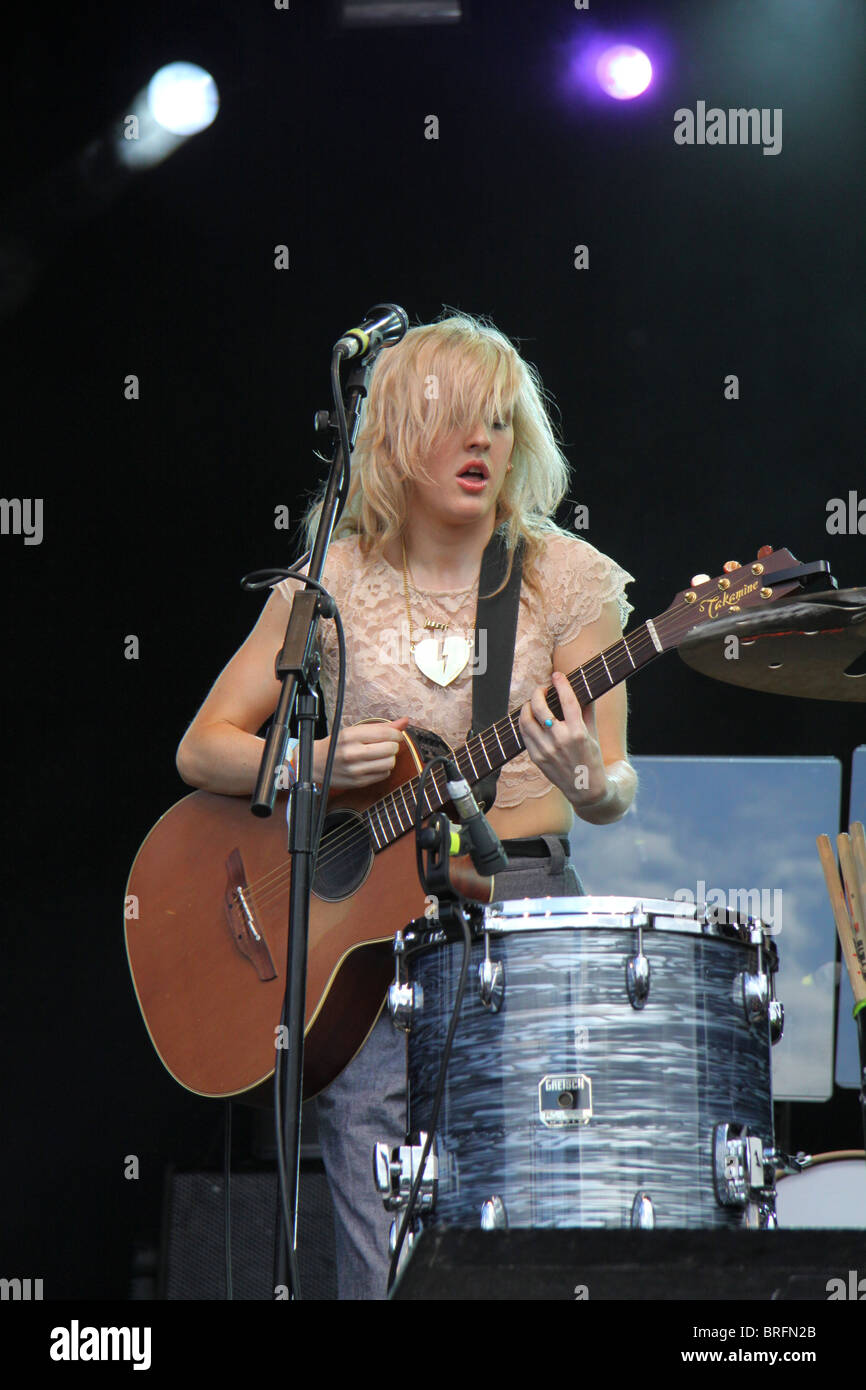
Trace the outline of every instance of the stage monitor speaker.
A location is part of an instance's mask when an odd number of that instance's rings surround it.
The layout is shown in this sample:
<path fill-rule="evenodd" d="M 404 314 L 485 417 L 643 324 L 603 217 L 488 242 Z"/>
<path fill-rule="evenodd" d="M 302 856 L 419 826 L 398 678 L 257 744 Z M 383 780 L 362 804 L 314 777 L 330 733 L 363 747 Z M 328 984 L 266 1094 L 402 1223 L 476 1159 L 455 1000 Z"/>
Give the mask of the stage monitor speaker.
<path fill-rule="evenodd" d="M 863 1231 L 741 1231 L 713 1230 L 637 1231 L 582 1229 L 490 1231 L 429 1228 L 417 1240 L 390 1296 L 396 1300 L 496 1301 L 501 1300 L 716 1300 L 829 1300 L 832 1290 L 849 1284 L 852 1271 L 866 1277 L 866 1244 Z"/>
<path fill-rule="evenodd" d="M 172 1172 L 167 1179 L 160 1275 L 160 1297 L 169 1300 L 225 1300 L 225 1228 L 222 1172 Z M 233 1173 L 231 1180 L 233 1298 L 247 1301 L 273 1301 L 274 1238 L 277 1192 L 275 1171 Z M 299 1201 L 298 1259 L 303 1300 L 336 1300 L 335 1250 L 332 1203 L 326 1177 L 318 1164 L 313 1170 L 302 1168 Z"/>

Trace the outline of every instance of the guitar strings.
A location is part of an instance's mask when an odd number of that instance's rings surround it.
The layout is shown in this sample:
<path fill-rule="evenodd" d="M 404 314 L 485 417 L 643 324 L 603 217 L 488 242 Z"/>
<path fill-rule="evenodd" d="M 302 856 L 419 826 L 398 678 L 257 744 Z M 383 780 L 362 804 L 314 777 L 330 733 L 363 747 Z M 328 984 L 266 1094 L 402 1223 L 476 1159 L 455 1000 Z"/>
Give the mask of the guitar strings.
<path fill-rule="evenodd" d="M 383 846 L 371 845 L 372 824 L 368 825 L 361 819 L 324 837 L 322 848 L 326 851 L 317 862 L 317 867 L 327 865 L 343 855 L 352 843 L 365 850 L 383 848 L 400 837 L 400 833 L 387 841 Z M 246 886 L 250 900 L 264 907 L 283 893 L 290 876 L 290 864 L 282 863 L 259 880 Z M 396 798 L 398 793 L 402 795 L 406 811 L 406 789 L 412 793 L 413 806 L 419 777 L 416 777 L 390 792 L 376 804 L 387 807 L 388 801 L 393 806 L 395 819 L 400 826 Z M 602 658 L 623 645 L 623 638 L 596 657 L 592 658 L 573 674 L 584 671 L 591 675 L 600 673 L 604 665 Z M 640 655 L 646 647 L 649 634 L 639 630 L 629 641 L 635 652 Z M 496 730 L 510 724 L 514 734 L 514 721 L 510 713 L 492 727 Z M 443 802 L 447 799 L 434 773 L 432 779 Z M 477 752 L 479 746 L 485 748 L 480 735 L 466 744 L 474 744 Z M 555 692 L 551 691 L 551 705 L 559 705 Z M 656 624 L 663 622 L 665 616 L 674 616 L 677 610 L 670 610 Z M 570 677 L 570 683 L 574 689 L 574 682 Z M 384 824 L 380 813 L 380 825 Z M 407 832 L 401 828 L 401 834 Z"/>
<path fill-rule="evenodd" d="M 416 790 L 420 779 L 418 775 L 392 790 L 367 809 L 369 828 L 362 818 L 345 828 L 331 832 L 323 838 L 322 847 L 326 852 L 317 859 L 317 867 L 326 865 L 341 857 L 350 844 L 355 843 L 377 851 L 386 847 L 407 832 L 409 827 L 404 828 L 397 807 L 397 794 L 402 798 L 404 811 L 410 813 L 405 791 L 411 792 L 413 817 Z M 627 634 L 580 667 L 567 678 L 576 694 L 576 678 L 585 672 L 593 676 L 603 670 L 610 675 L 604 658 L 619 648 L 642 655 L 648 644 L 655 647 L 645 622 L 634 634 Z M 257 881 L 247 885 L 250 895 L 258 894 L 258 901 L 265 905 L 283 890 L 290 875 L 290 865 L 282 864 Z M 392 836 L 381 846 L 370 843 L 371 835 L 375 839 L 369 814 L 375 805 L 383 807 Z M 493 732 L 500 745 L 499 732 L 510 726 L 512 735 L 520 739 L 515 726 L 515 718 L 510 712 L 484 733 Z M 472 749 L 487 755 L 483 734 L 478 734 L 463 745 L 474 768 Z M 654 622 L 657 631 L 670 619 L 692 607 L 684 602 L 660 615 Z M 445 775 L 438 768 L 431 778 L 441 799 L 440 806 L 448 799 L 436 777 Z M 560 708 L 555 689 L 550 688 L 546 695 L 551 708 Z M 400 830 L 394 836 L 388 807 L 389 802 Z M 382 811 L 378 812 L 380 827 L 384 826 Z M 440 808 L 431 807 L 429 814 Z M 616 680 L 610 688 L 622 682 Z"/>
<path fill-rule="evenodd" d="M 318 858 L 317 867 L 325 866 L 342 856 L 350 844 L 354 843 L 361 847 L 379 849 L 393 843 L 406 831 L 401 828 L 401 832 L 381 846 L 375 845 L 375 835 L 371 846 L 371 828 L 362 820 L 357 820 L 348 826 L 332 832 L 323 838 L 322 847 L 326 852 Z M 261 878 L 247 885 L 248 896 L 254 897 L 262 906 L 266 905 L 282 892 L 290 876 L 290 864 L 282 863 Z M 412 794 L 413 807 L 419 777 L 417 777 L 386 794 L 376 805 L 386 806 L 389 801 L 394 811 L 394 817 L 400 826 L 396 797 L 400 793 L 404 802 L 404 809 L 408 811 L 406 794 L 407 788 Z M 582 670 L 593 676 L 606 667 L 602 658 L 624 644 L 623 638 L 594 657 L 572 674 L 576 677 Z M 628 639 L 626 650 L 631 646 L 638 655 L 649 645 L 654 646 L 648 632 L 640 630 Z M 491 727 L 495 730 L 503 729 L 510 724 L 512 733 L 516 733 L 513 718 L 510 713 Z M 466 747 L 485 748 L 480 734 L 468 741 Z M 679 610 L 672 609 L 655 621 L 657 629 L 666 618 L 675 616 Z M 443 802 L 447 800 L 434 772 L 432 779 Z M 559 705 L 555 691 L 551 690 L 549 704 Z M 568 679 L 574 690 L 574 679 Z M 691 606 L 683 604 L 679 607 L 683 609 Z M 384 823 L 380 814 L 380 825 Z M 646 629 L 646 624 L 641 626 Z"/>
<path fill-rule="evenodd" d="M 326 866 L 342 855 L 352 843 L 369 845 L 371 834 L 376 849 L 384 848 L 409 830 L 403 827 L 397 805 L 397 796 L 402 797 L 403 813 L 413 819 L 419 775 L 413 778 L 397 787 L 373 804 L 383 806 L 385 812 L 379 815 L 380 828 L 384 830 L 387 823 L 393 837 L 386 837 L 384 845 L 378 846 L 372 824 L 367 825 L 362 818 L 323 836 L 322 850 L 316 865 Z M 281 864 L 257 881 L 247 885 L 248 891 L 257 893 L 261 904 L 269 901 L 271 895 L 263 896 L 271 880 L 274 888 L 281 892 L 289 876 L 290 866 Z M 591 676 L 601 673 L 604 668 L 602 657 L 623 644 L 621 640 L 579 667 Z M 510 726 L 512 737 L 520 738 L 512 715 L 508 714 L 491 726 L 496 741 L 502 743 L 498 733 Z M 445 776 L 441 769 L 436 769 L 431 778 L 443 804 L 448 799 L 444 786 Z M 479 748 L 487 752 L 482 735 L 476 735 L 465 744 L 472 762 L 472 749 L 478 757 Z M 636 653 L 641 654 L 641 645 L 646 646 L 647 636 L 637 634 L 630 641 Z M 393 817 L 400 829 L 398 835 L 393 835 L 392 818 L 388 811 L 388 802 L 393 810 Z M 553 708 L 559 707 L 559 701 L 551 687 L 550 702 Z M 428 804 L 430 815 L 438 808 Z M 576 681 L 570 680 L 573 689 Z M 367 811 L 368 819 L 372 806 Z"/>
<path fill-rule="evenodd" d="M 368 828 L 361 819 L 338 831 L 332 831 L 323 842 L 329 851 L 320 861 L 324 865 L 341 855 L 350 841 L 366 841 L 369 847 L 371 833 L 374 851 L 384 848 L 406 833 L 409 827 L 403 827 L 397 800 L 398 795 L 402 798 L 404 811 L 414 819 L 415 792 L 420 778 L 416 777 L 392 790 L 367 809 Z M 631 649 L 640 656 L 647 645 L 647 638 L 656 647 L 649 634 L 648 624 L 644 623 L 632 634 L 626 634 L 615 643 L 585 663 L 567 678 L 576 694 L 576 678 L 586 672 L 593 676 L 603 669 L 609 677 L 609 671 L 604 658 L 622 647 L 630 655 Z M 515 726 L 515 717 L 509 714 L 485 731 L 488 735 L 492 732 L 502 751 L 498 732 L 510 726 L 512 735 L 520 739 Z M 488 755 L 482 733 L 468 740 L 463 746 L 475 771 L 472 753 Z M 370 814 L 374 807 L 380 807 L 378 814 L 380 829 L 384 829 L 383 810 L 388 822 L 390 835 L 386 834 L 385 845 L 378 845 Z M 691 604 L 683 602 L 674 606 L 654 620 L 657 632 L 667 621 L 692 608 Z M 552 710 L 560 709 L 560 704 L 555 691 L 552 687 L 546 694 Z M 436 779 L 439 774 L 438 769 L 432 778 L 443 804 L 447 799 Z M 393 834 L 389 806 L 393 810 L 399 829 L 397 835 Z M 406 790 L 411 793 L 412 807 L 407 804 Z M 505 761 L 518 755 L 515 751 Z M 429 807 L 430 813 L 440 808 Z M 622 682 L 614 681 L 611 688 Z"/>
<path fill-rule="evenodd" d="M 317 869 L 325 867 L 342 856 L 351 844 L 370 846 L 371 830 L 363 818 L 324 836 L 320 848 L 326 852 L 317 858 Z M 624 646 L 627 653 L 632 650 L 639 656 L 649 647 L 655 647 L 645 622 L 633 636 L 626 635 L 578 668 L 568 679 L 573 690 L 584 672 L 591 677 L 602 673 L 609 674 L 604 658 Z M 282 863 L 258 879 L 246 885 L 246 895 L 252 901 L 262 906 L 266 906 L 281 895 L 290 877 L 290 863 Z M 387 803 L 391 803 L 396 821 L 402 832 L 387 841 L 383 848 L 405 834 L 397 809 L 397 795 L 402 797 L 404 813 L 413 812 L 420 775 L 392 790 L 373 804 L 383 806 L 390 826 Z M 515 718 L 510 712 L 491 727 L 498 741 L 500 731 L 510 726 L 513 736 L 520 738 L 515 726 Z M 672 608 L 654 621 L 657 631 L 666 621 L 692 606 L 682 602 L 678 608 Z M 465 743 L 471 762 L 473 745 L 477 755 L 482 749 L 487 754 L 483 739 L 480 733 Z M 430 776 L 443 802 L 448 799 L 436 776 L 444 782 L 445 776 L 440 768 Z M 560 704 L 552 687 L 547 697 L 552 709 Z M 366 812 L 368 822 L 372 806 Z M 384 824 L 380 813 L 380 825 Z M 372 837 L 375 845 L 375 833 Z"/>

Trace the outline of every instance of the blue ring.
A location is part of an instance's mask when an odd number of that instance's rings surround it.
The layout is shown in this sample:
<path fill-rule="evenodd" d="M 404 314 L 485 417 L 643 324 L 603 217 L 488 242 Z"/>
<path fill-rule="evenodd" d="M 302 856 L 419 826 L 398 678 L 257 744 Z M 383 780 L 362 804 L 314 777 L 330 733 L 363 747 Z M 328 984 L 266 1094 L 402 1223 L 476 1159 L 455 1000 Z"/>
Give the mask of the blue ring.
<path fill-rule="evenodd" d="M 544 720 L 544 726 L 549 729 L 552 728 L 554 720 L 549 717 Z"/>

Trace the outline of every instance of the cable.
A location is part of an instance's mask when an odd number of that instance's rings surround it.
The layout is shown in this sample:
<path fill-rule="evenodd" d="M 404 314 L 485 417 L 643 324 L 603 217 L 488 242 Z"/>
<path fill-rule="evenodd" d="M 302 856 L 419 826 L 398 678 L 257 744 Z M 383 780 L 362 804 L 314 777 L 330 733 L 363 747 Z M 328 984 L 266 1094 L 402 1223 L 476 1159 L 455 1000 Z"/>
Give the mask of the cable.
<path fill-rule="evenodd" d="M 301 1302 L 300 1281 L 295 1247 L 297 1236 L 294 1227 L 294 1219 L 290 1218 L 288 1196 L 289 1185 L 283 1136 L 282 1088 L 281 1083 L 285 1049 L 281 1048 L 277 1050 L 274 1075 L 274 1109 L 279 1197 L 282 1209 L 289 1270 L 290 1289 L 293 1300 Z M 309 583 L 329 599 L 333 608 L 332 616 L 336 628 L 339 658 L 337 687 L 332 728 L 339 729 L 343 706 L 346 678 L 346 653 L 344 629 L 336 604 L 322 585 L 303 576 L 286 572 L 286 577 Z M 314 882 L 336 750 L 337 739 L 331 736 L 322 782 L 318 790 L 319 798 L 313 842 L 314 855 L 311 866 L 310 881 Z M 284 1001 L 284 1009 L 281 1019 L 281 1026 L 287 1026 Z"/>
<path fill-rule="evenodd" d="M 448 1065 L 465 992 L 471 953 L 471 933 L 465 917 L 461 912 L 460 923 L 463 936 L 463 956 L 454 1003 L 442 1055 L 434 1100 L 430 1116 L 426 1140 L 422 1150 L 417 1174 L 414 1180 L 400 1226 L 389 1270 L 387 1289 L 390 1294 L 395 1279 L 403 1244 L 410 1225 L 425 1171 L 427 1160 L 435 1138 L 444 1091 Z M 424 765 L 421 775 L 414 819 L 419 877 L 426 888 L 426 877 L 423 871 L 420 840 L 422 809 L 426 779 L 437 765 L 450 761 L 450 755 L 438 755 Z"/>
<path fill-rule="evenodd" d="M 387 1288 L 390 1294 L 396 1275 L 402 1246 L 411 1221 L 414 1208 L 423 1178 L 429 1153 L 435 1138 L 444 1091 L 448 1065 L 464 996 L 470 963 L 471 947 L 471 933 L 467 921 L 461 916 L 461 925 L 463 936 L 463 958 L 449 1027 L 445 1042 L 427 1136 L 422 1152 L 417 1175 L 413 1184 L 403 1217 L 389 1271 Z"/>

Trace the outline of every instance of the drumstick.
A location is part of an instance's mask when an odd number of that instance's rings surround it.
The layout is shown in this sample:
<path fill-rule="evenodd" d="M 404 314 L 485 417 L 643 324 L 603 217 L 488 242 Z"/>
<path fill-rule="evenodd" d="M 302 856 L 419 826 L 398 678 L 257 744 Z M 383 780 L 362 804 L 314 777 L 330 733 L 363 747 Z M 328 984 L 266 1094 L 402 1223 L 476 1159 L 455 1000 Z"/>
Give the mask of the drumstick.
<path fill-rule="evenodd" d="M 860 965 L 861 973 L 866 977 L 866 836 L 862 822 L 855 822 L 850 825 L 850 835 L 844 837 L 845 843 L 845 859 L 841 858 L 843 852 L 840 846 L 840 859 L 849 894 L 849 901 L 853 896 L 852 907 L 852 922 L 854 929 L 854 944 Z"/>
<path fill-rule="evenodd" d="M 866 902 L 866 834 L 863 823 L 855 822 L 850 825 L 851 848 L 854 860 L 861 900 L 861 904 Z"/>
<path fill-rule="evenodd" d="M 854 934 L 839 876 L 836 859 L 829 837 L 825 834 L 817 836 L 817 846 L 822 865 L 843 955 L 849 975 L 855 999 L 857 1005 L 866 1002 L 866 976 L 856 947 Z"/>
<path fill-rule="evenodd" d="M 850 918 L 854 936 L 854 943 L 861 969 L 865 973 L 866 961 L 862 952 L 864 937 L 864 894 L 866 883 L 861 887 L 859 880 L 859 872 L 853 851 L 851 838 L 848 833 L 842 833 L 837 836 L 838 851 L 843 884 L 847 894 Z"/>

